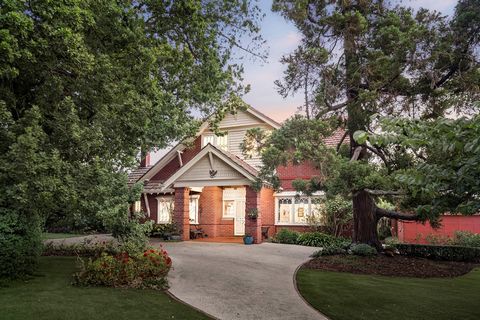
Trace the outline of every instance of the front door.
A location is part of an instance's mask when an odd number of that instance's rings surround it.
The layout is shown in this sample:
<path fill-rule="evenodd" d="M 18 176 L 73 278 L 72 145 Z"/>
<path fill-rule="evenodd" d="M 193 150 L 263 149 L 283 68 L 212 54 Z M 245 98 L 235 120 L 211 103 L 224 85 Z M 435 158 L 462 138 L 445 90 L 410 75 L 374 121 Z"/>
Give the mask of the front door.
<path fill-rule="evenodd" d="M 245 201 L 243 200 L 236 200 L 235 203 L 236 210 L 235 214 L 234 225 L 234 235 L 237 236 L 241 236 L 245 235 Z"/>

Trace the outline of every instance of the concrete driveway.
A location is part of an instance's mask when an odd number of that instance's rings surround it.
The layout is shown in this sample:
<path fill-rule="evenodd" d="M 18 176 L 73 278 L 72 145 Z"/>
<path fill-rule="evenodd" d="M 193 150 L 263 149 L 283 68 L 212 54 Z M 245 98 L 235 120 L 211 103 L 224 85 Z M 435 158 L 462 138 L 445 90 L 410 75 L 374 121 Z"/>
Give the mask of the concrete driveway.
<path fill-rule="evenodd" d="M 172 258 L 174 269 L 169 273 L 170 292 L 181 300 L 220 319 L 327 319 L 304 302 L 297 292 L 294 286 L 294 273 L 297 267 L 307 260 L 309 256 L 316 249 L 308 247 L 267 243 L 249 246 L 236 244 L 206 243 L 188 241 L 190 242 L 166 243 L 162 244 Z"/>

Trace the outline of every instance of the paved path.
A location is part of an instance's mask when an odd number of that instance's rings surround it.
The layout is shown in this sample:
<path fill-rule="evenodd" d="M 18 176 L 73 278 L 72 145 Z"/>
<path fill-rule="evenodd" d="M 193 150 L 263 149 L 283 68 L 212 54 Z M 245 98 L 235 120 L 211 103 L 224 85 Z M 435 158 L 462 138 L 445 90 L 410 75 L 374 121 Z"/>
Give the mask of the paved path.
<path fill-rule="evenodd" d="M 173 259 L 174 267 L 169 274 L 170 292 L 181 300 L 220 319 L 228 320 L 233 319 L 326 319 L 303 301 L 295 289 L 293 281 L 294 273 L 298 266 L 307 260 L 309 256 L 315 249 L 310 247 L 265 243 L 258 245 L 247 246 L 238 244 L 180 242 L 178 243 L 164 243 L 163 246 Z"/>

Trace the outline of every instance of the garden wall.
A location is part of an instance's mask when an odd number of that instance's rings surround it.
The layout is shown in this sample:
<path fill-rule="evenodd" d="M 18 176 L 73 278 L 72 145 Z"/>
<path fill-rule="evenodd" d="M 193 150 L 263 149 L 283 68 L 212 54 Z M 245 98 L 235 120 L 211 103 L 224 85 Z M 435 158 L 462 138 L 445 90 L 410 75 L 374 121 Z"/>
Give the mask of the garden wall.
<path fill-rule="evenodd" d="M 444 215 L 441 222 L 442 226 L 438 229 L 433 229 L 428 222 L 424 224 L 418 222 L 404 221 L 398 221 L 396 229 L 399 240 L 408 243 L 419 243 L 423 244 L 428 243 L 427 238 L 442 239 L 447 237 L 452 238 L 456 231 L 469 231 L 473 233 L 480 233 L 480 215 L 468 216 Z"/>

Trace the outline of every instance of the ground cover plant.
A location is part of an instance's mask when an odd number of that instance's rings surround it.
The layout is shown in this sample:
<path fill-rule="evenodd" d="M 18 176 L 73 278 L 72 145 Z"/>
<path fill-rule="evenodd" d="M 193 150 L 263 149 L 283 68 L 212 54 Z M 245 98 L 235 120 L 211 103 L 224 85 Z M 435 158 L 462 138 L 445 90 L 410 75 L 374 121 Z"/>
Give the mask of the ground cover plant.
<path fill-rule="evenodd" d="M 416 319 L 427 319 L 444 320 L 459 319 L 474 320 L 480 318 L 480 308 L 478 308 L 478 294 L 480 290 L 480 269 L 476 269 L 465 275 L 453 278 L 434 278 L 426 279 L 353 274 L 351 273 L 324 271 L 302 268 L 297 274 L 297 286 L 302 296 L 315 308 L 331 319 L 340 320 L 354 319 L 377 320 L 389 319 L 393 320 Z"/>
<path fill-rule="evenodd" d="M 42 320 L 61 320 L 65 319 L 80 320 L 91 320 L 116 319 L 120 320 L 145 319 L 208 319 L 210 318 L 185 305 L 173 299 L 165 293 L 161 291 L 146 289 L 117 289 L 105 287 L 78 287 L 72 285 L 72 274 L 78 271 L 75 257 L 41 257 L 38 270 L 35 276 L 23 281 L 15 281 L 0 289 L 0 304 L 2 308 L 0 318 L 7 320 L 37 319 Z"/>

